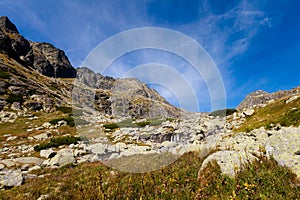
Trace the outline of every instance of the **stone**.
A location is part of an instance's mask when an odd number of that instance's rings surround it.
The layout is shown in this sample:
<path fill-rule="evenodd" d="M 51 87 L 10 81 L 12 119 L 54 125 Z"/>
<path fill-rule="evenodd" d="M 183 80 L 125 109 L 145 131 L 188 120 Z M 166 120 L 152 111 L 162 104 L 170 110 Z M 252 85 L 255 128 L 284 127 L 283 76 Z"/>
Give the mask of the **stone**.
<path fill-rule="evenodd" d="M 16 163 L 9 159 L 3 159 L 5 160 L 0 160 L 0 163 L 5 165 L 7 167 L 12 167 L 16 165 Z"/>
<path fill-rule="evenodd" d="M 300 156 L 295 154 L 295 151 L 300 150 L 300 128 L 298 127 L 283 127 L 278 131 L 273 131 L 276 133 L 269 137 L 266 143 L 266 145 L 273 147 L 272 151 L 272 155 L 279 165 L 286 166 L 290 168 L 299 178 L 300 176 Z"/>
<path fill-rule="evenodd" d="M 40 155 L 41 157 L 50 158 L 54 157 L 57 153 L 51 149 L 45 149 L 40 151 Z"/>
<path fill-rule="evenodd" d="M 99 143 L 95 143 L 97 144 L 90 145 L 86 148 L 87 150 L 94 154 L 105 154 L 107 151 L 107 145 L 105 144 Z"/>
<path fill-rule="evenodd" d="M 287 104 L 299 98 L 300 96 L 294 96 L 290 97 L 288 100 L 287 99 L 285 103 Z"/>
<path fill-rule="evenodd" d="M 8 137 L 7 137 L 6 141 L 11 141 L 16 139 L 18 137 L 16 136 L 10 136 Z"/>
<path fill-rule="evenodd" d="M 52 158 L 50 160 L 48 164 L 48 165 L 53 166 L 63 166 L 68 164 L 75 163 L 76 160 L 75 159 L 71 150 L 69 149 L 60 149 L 62 150 L 58 151 L 56 155 Z"/>
<path fill-rule="evenodd" d="M 5 172 L 1 172 L 0 177 L 0 188 L 6 187 L 10 187 L 19 186 L 23 183 L 23 176 L 21 170 L 9 170 Z"/>
<path fill-rule="evenodd" d="M 52 135 L 49 133 L 41 133 L 41 134 L 33 136 L 33 138 L 39 140 L 43 140 L 47 139 Z"/>
<path fill-rule="evenodd" d="M 46 123 L 43 123 L 42 127 L 46 128 L 50 128 L 52 125 L 48 122 L 44 122 Z"/>
<path fill-rule="evenodd" d="M 34 157 L 20 157 L 12 159 L 13 162 L 23 164 L 28 164 L 41 165 L 44 161 L 45 160 L 40 158 Z"/>
<path fill-rule="evenodd" d="M 62 78 L 75 78 L 76 76 L 76 69 L 73 68 L 64 52 L 64 51 L 61 50 L 48 43 L 30 42 L 30 46 L 32 49 L 32 54 L 34 58 L 32 65 L 36 70 L 40 72 L 40 73 L 49 77 Z"/>
<path fill-rule="evenodd" d="M 29 172 L 37 170 L 40 170 L 42 168 L 39 166 L 34 166 L 28 169 Z"/>
<path fill-rule="evenodd" d="M 247 154 L 246 152 L 242 151 L 232 151 L 226 150 L 224 151 L 219 151 L 212 154 L 205 159 L 198 173 L 198 176 L 200 176 L 203 169 L 204 170 L 208 163 L 214 160 L 218 163 L 223 174 L 226 174 L 230 176 L 230 177 L 234 177 L 236 173 L 237 172 L 241 169 L 242 165 L 252 161 L 257 158 L 251 154 Z"/>
<path fill-rule="evenodd" d="M 255 109 L 250 108 L 246 109 L 243 113 L 247 116 L 250 116 L 254 114 L 255 111 L 253 110 Z"/>
<path fill-rule="evenodd" d="M 22 108 L 20 102 L 13 102 L 11 106 L 11 109 L 16 111 L 21 110 L 22 110 Z"/>
<path fill-rule="evenodd" d="M 5 167 L 5 165 L 0 163 L 0 170 L 4 169 Z"/>

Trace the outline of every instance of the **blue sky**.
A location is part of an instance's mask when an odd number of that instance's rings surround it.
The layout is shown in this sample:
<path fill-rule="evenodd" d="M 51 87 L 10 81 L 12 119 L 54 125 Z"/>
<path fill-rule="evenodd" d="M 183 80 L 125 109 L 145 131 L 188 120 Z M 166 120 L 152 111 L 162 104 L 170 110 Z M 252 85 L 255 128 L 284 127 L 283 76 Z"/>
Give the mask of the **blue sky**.
<path fill-rule="evenodd" d="M 148 27 L 160 27 L 175 30 L 187 35 L 201 44 L 213 60 L 221 73 L 226 91 L 227 99 L 227 107 L 236 107 L 247 94 L 260 89 L 270 92 L 292 88 L 300 85 L 299 73 L 300 69 L 300 1 L 294 0 L 268 0 L 264 1 L 226 0 L 193 0 L 187 1 L 181 0 L 136 0 L 126 1 L 120 0 L 84 1 L 58 0 L 54 1 L 48 0 L 41 1 L 37 0 L 24 1 L 20 0 L 0 0 L 0 15 L 6 15 L 15 23 L 20 33 L 28 39 L 33 41 L 48 42 L 65 51 L 74 67 L 79 67 L 87 56 L 99 43 L 112 36 L 121 32 L 135 28 Z M 119 58 L 112 64 L 111 69 L 107 71 L 108 75 L 120 76 L 131 68 L 148 63 L 159 63 L 163 65 L 172 66 L 181 73 L 186 73 L 190 84 L 196 91 L 199 102 L 199 111 L 211 111 L 210 95 L 204 81 L 194 78 L 192 70 L 185 70 L 192 67 L 179 57 L 168 53 L 150 49 L 141 51 L 135 51 Z M 176 97 L 164 88 L 155 86 L 157 90 L 174 104 L 178 105 Z"/>

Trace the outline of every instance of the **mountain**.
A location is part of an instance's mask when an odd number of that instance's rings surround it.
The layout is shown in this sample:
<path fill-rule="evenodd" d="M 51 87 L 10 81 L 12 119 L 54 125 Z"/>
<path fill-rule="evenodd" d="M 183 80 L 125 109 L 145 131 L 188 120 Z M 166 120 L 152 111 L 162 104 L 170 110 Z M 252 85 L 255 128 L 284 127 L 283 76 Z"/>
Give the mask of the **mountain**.
<path fill-rule="evenodd" d="M 259 90 L 255 92 L 253 92 L 247 95 L 245 98 L 237 107 L 238 110 L 242 110 L 246 108 L 255 107 L 253 106 L 260 107 L 264 106 L 268 103 L 281 98 L 290 96 L 298 94 L 300 94 L 300 86 L 290 90 L 276 91 L 278 92 L 270 93 L 266 92 L 262 90 Z"/>
<path fill-rule="evenodd" d="M 42 74 L 49 77 L 62 78 L 76 78 L 76 69 L 73 68 L 64 52 L 61 50 L 56 48 L 52 45 L 47 43 L 43 43 L 33 42 L 27 40 L 21 35 L 19 33 L 16 27 L 6 16 L 0 18 L 0 53 L 4 54 L 18 62 L 22 65 L 27 68 L 36 70 Z"/>
<path fill-rule="evenodd" d="M 101 113 L 115 116 L 136 118 L 171 117 L 179 117 L 181 110 L 171 105 L 154 90 L 149 88 L 146 84 L 136 79 L 116 79 L 96 73 L 85 67 L 78 68 L 77 70 L 72 66 L 64 52 L 48 43 L 33 42 L 29 41 L 20 35 L 15 25 L 6 17 L 0 17 L 0 68 L 1 72 L 0 81 L 0 109 L 9 108 L 16 110 L 31 110 L 36 111 L 43 110 L 48 112 L 55 110 L 55 107 L 61 105 L 70 106 L 74 103 L 81 103 L 84 98 L 89 98 L 89 103 L 94 102 L 95 109 Z M 91 93 L 93 96 L 86 96 Z"/>
<path fill-rule="evenodd" d="M 84 66 L 77 69 L 73 68 L 64 52 L 47 43 L 30 42 L 20 35 L 15 25 L 6 17 L 0 17 L 0 199 L 132 199 L 144 197 L 144 199 L 194 199 L 216 197 L 244 199 L 249 196 L 259 199 L 279 199 L 286 195 L 291 199 L 299 199 L 300 189 L 296 184 L 300 182 L 300 150 L 299 146 L 300 136 L 300 102 L 299 87 L 291 90 L 271 93 L 260 91 L 249 94 L 236 110 L 231 109 L 226 117 L 221 112 L 209 113 L 189 113 L 171 105 L 154 90 L 149 88 L 145 83 L 133 78 L 120 79 L 101 75 Z M 120 172 L 131 172 L 135 174 Z"/>

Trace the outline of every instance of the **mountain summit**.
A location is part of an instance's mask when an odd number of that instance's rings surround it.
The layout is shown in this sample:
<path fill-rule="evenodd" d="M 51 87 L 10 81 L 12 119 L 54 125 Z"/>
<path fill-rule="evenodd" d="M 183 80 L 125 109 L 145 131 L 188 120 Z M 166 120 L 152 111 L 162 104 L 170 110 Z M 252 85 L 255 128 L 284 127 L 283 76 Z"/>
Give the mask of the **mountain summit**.
<path fill-rule="evenodd" d="M 64 52 L 61 50 L 48 43 L 31 42 L 26 39 L 21 35 L 19 33 L 15 25 L 10 21 L 8 17 L 4 16 L 5 17 L 0 17 L 0 53 L 5 54 L 17 61 L 24 66 L 30 69 L 36 70 L 42 74 L 49 77 L 62 78 L 76 78 L 76 69 L 72 66 Z"/>

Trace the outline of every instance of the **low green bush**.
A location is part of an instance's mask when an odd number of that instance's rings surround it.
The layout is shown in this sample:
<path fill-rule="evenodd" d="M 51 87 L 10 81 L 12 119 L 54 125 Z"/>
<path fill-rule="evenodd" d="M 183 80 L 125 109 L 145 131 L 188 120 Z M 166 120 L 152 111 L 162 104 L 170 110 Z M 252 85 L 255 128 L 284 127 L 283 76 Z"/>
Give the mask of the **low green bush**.
<path fill-rule="evenodd" d="M 58 106 L 56 108 L 57 111 L 61 111 L 63 113 L 68 114 L 72 113 L 72 107 Z"/>
<path fill-rule="evenodd" d="M 7 101 L 8 103 L 19 102 L 21 103 L 25 101 L 24 100 L 22 96 L 20 95 L 10 94 L 8 98 L 7 97 Z"/>
<path fill-rule="evenodd" d="M 67 125 L 71 126 L 72 127 L 76 126 L 75 125 L 74 119 L 70 116 L 69 117 L 63 118 L 57 118 L 50 121 L 49 122 L 50 124 L 55 125 L 60 121 L 64 120 L 65 122 L 66 120 Z"/>
<path fill-rule="evenodd" d="M 228 109 L 216 110 L 210 113 L 210 115 L 215 117 L 218 116 L 223 117 L 233 114 L 234 112 L 238 112 L 237 111 L 236 109 L 226 108 Z"/>
<path fill-rule="evenodd" d="M 38 145 L 37 144 L 34 148 L 35 151 L 39 151 L 45 149 L 47 149 L 53 147 L 58 147 L 62 145 L 78 144 L 76 143 L 81 140 L 79 137 L 69 136 L 65 136 L 67 137 L 62 137 L 52 138 L 49 143 L 45 143 Z"/>
<path fill-rule="evenodd" d="M 0 78 L 7 79 L 9 79 L 10 75 L 6 72 L 4 70 L 0 69 Z"/>
<path fill-rule="evenodd" d="M 114 129 L 119 128 L 118 124 L 114 123 L 108 123 L 110 124 L 105 124 L 102 126 L 106 129 Z"/>

